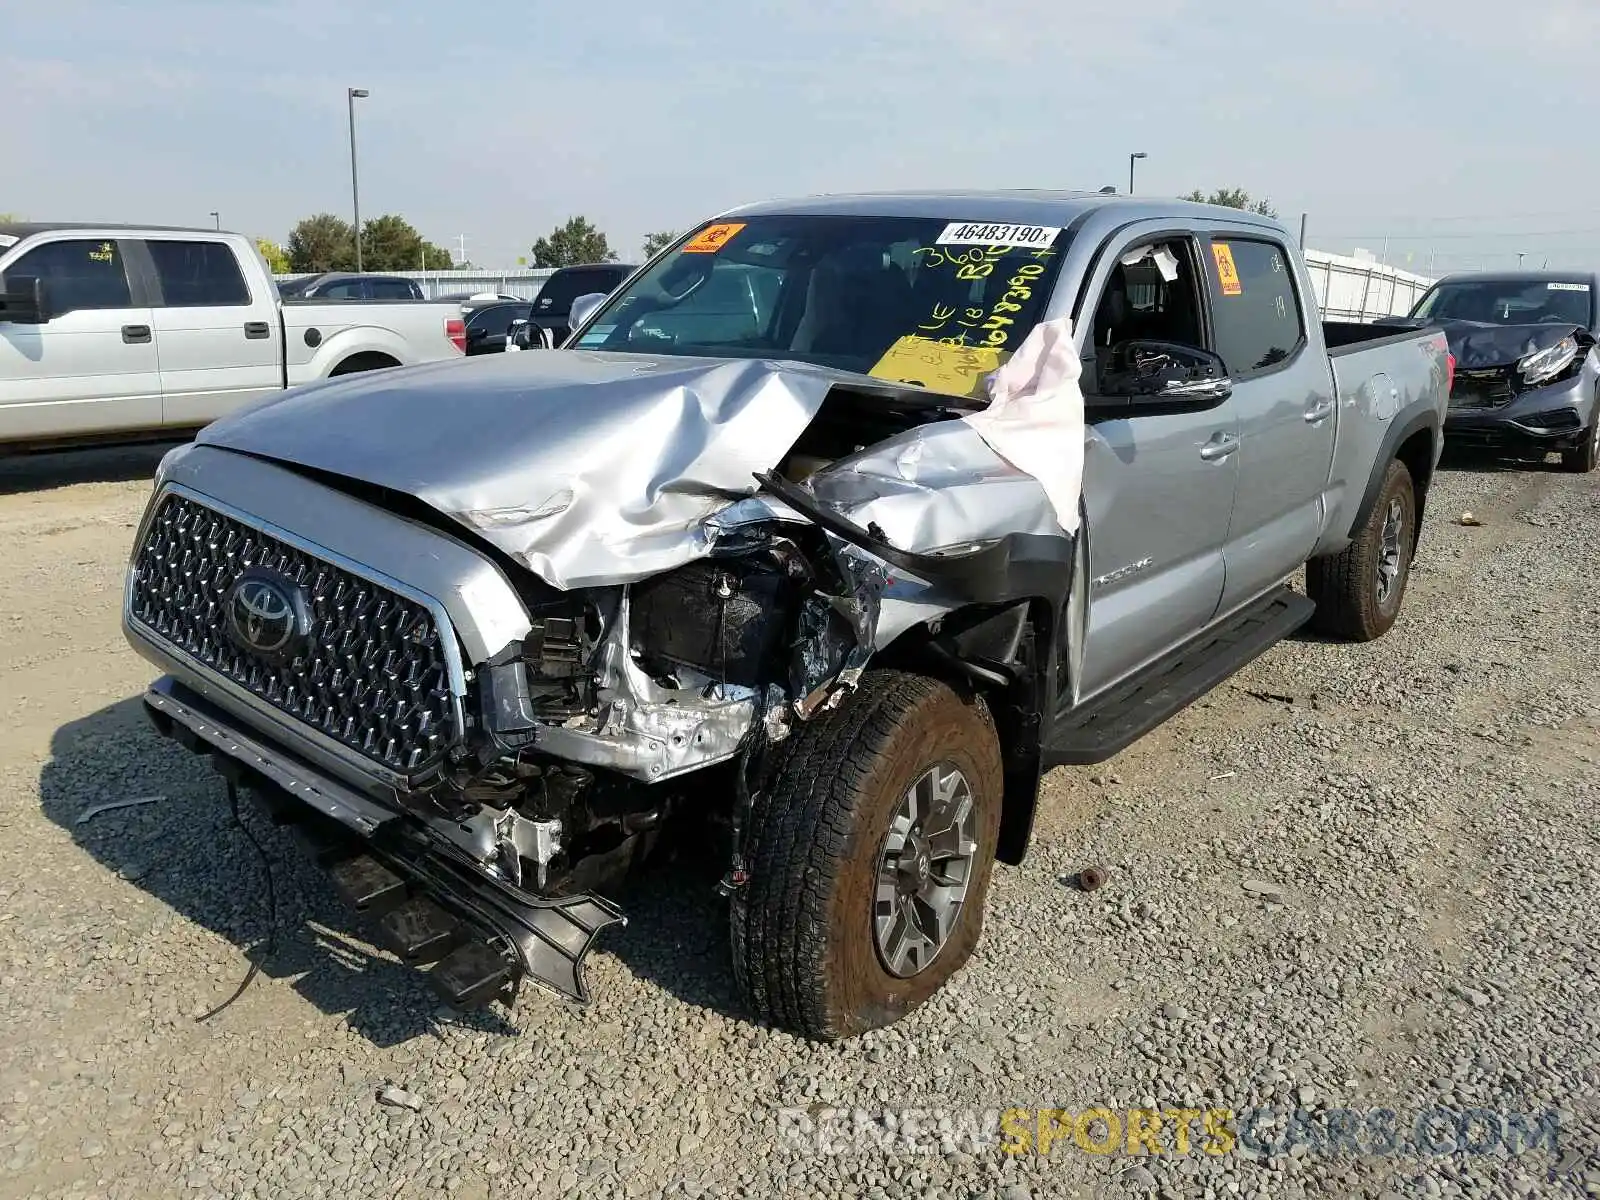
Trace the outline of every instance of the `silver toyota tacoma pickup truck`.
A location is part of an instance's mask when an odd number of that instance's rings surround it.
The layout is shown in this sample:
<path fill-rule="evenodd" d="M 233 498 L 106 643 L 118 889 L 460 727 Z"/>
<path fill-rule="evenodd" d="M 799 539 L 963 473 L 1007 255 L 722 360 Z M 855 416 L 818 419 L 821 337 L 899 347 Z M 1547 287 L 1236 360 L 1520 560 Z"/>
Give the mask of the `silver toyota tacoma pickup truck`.
<path fill-rule="evenodd" d="M 1443 333 L 1322 324 L 1301 255 L 1280 224 L 1230 209 L 1098 194 L 1017 192 L 834 196 L 742 207 L 689 232 L 603 302 L 586 302 L 563 349 L 401 369 L 310 385 L 213 424 L 163 461 L 130 558 L 123 618 L 128 639 L 164 672 L 144 697 L 153 722 L 311 831 L 341 892 L 372 916 L 383 941 L 462 1007 L 512 998 L 522 978 L 586 1000 L 582 961 L 601 933 L 623 919 L 621 881 L 676 829 L 722 837 L 734 975 L 753 1015 L 819 1040 L 846 1037 L 901 1018 L 962 967 L 978 943 L 992 864 L 1023 859 L 1044 770 L 1107 759 L 1306 622 L 1349 640 L 1381 637 L 1397 618 L 1438 453 L 1452 368 Z M 1304 565 L 1308 596 L 1288 586 Z"/>

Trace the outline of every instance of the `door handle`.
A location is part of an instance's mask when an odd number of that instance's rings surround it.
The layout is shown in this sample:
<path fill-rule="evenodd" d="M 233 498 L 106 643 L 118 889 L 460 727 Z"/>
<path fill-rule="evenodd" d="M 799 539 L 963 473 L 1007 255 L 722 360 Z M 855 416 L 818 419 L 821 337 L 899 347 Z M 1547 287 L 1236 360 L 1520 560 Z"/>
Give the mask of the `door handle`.
<path fill-rule="evenodd" d="M 244 324 L 244 334 L 247 339 L 265 339 L 270 337 L 270 328 L 267 322 L 261 321 L 251 321 Z"/>
<path fill-rule="evenodd" d="M 1303 416 L 1306 422 L 1314 424 L 1326 419 L 1334 413 L 1335 405 L 1331 399 L 1306 410 Z"/>
<path fill-rule="evenodd" d="M 1225 459 L 1236 451 L 1240 444 L 1239 438 L 1233 435 L 1218 432 L 1200 450 L 1200 456 L 1207 461 L 1219 461 Z"/>
<path fill-rule="evenodd" d="M 123 342 L 129 344 L 149 344 L 153 338 L 149 325 L 135 325 L 131 324 L 120 327 Z"/>

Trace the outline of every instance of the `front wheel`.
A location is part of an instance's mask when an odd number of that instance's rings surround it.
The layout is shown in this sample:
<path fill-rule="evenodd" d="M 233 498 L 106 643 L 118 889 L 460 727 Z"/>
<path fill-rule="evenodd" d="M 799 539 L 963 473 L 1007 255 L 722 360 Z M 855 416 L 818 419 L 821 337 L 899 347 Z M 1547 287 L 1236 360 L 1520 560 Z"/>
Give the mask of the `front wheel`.
<path fill-rule="evenodd" d="M 986 705 L 931 678 L 900 672 L 870 672 L 837 710 L 817 715 L 778 746 L 744 834 L 748 883 L 734 894 L 730 915 L 735 978 L 755 1015 L 807 1037 L 830 1042 L 895 1022 L 930 997 L 968 961 L 979 938 L 1001 817 L 1003 777 L 999 740 Z"/>
<path fill-rule="evenodd" d="M 1389 463 L 1375 505 L 1349 546 L 1337 555 L 1312 559 L 1307 565 L 1307 591 L 1317 607 L 1311 625 L 1319 632 L 1357 642 L 1371 641 L 1387 633 L 1398 617 L 1416 544 L 1417 500 L 1413 481 L 1405 464 L 1397 460 Z"/>

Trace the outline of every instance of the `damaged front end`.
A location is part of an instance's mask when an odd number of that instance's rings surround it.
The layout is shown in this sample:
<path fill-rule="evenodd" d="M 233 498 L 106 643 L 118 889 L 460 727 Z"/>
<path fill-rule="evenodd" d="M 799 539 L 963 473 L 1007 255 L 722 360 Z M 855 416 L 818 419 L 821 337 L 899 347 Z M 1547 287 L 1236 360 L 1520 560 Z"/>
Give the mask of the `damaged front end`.
<path fill-rule="evenodd" d="M 843 567 L 820 530 L 804 523 L 773 520 L 731 532 L 708 555 L 644 582 L 548 594 L 534 603 L 530 633 L 476 669 L 473 729 L 427 795 L 427 802 L 450 814 L 435 827 L 484 869 L 515 885 L 556 893 L 610 889 L 650 847 L 674 808 L 706 791 L 704 781 L 684 785 L 685 778 L 749 755 L 757 743 L 783 740 L 792 720 L 805 719 L 852 682 L 872 653 L 886 574 L 881 568 Z"/>
<path fill-rule="evenodd" d="M 982 406 L 812 367 L 774 363 L 641 363 L 634 357 L 552 351 L 534 358 L 548 401 L 539 421 L 498 436 L 460 411 L 442 412 L 427 369 L 328 385 L 215 425 L 163 464 L 130 568 L 124 625 L 134 646 L 171 673 L 145 697 L 156 725 L 266 795 L 280 816 L 320 831 L 318 853 L 346 898 L 378 919 L 386 944 L 431 973 L 451 1003 L 470 1005 L 509 995 L 524 976 L 576 1001 L 587 998 L 582 961 L 600 933 L 624 918 L 611 898 L 677 819 L 707 823 L 726 838 L 724 891 L 741 885 L 740 832 L 769 747 L 847 696 L 871 661 L 910 632 L 951 670 L 1001 688 L 1021 683 L 1004 653 L 961 656 L 929 632 L 963 608 L 977 614 L 950 637 L 1018 645 L 1030 602 L 1060 613 L 1080 560 L 1072 534 L 1082 447 L 1081 407 L 1044 442 L 1034 413 L 1006 441 L 981 425 Z M 1021 470 L 993 447 L 1027 434 L 1066 474 Z M 515 401 L 503 372 L 462 404 Z M 381 457 L 370 454 L 367 429 L 378 419 L 394 430 Z M 437 448 L 451 437 L 470 443 L 440 467 Z M 656 442 L 622 433 L 660 428 Z"/>

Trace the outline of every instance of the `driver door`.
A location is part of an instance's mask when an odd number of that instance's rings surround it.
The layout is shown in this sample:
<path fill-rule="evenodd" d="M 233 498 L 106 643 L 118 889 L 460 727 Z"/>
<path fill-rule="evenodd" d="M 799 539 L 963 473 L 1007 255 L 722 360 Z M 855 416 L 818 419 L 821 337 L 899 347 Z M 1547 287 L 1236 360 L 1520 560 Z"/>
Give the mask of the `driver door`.
<path fill-rule="evenodd" d="M 9 280 L 42 279 L 51 309 L 50 320 L 40 324 L 0 323 L 0 441 L 70 436 L 159 427 L 163 421 L 161 383 L 150 299 L 141 277 L 130 274 L 125 256 L 129 243 L 101 238 L 54 237 L 16 249 L 0 266 L 0 291 L 7 290 Z"/>
<path fill-rule="evenodd" d="M 1238 478 L 1239 423 L 1231 398 L 1192 400 L 1114 395 L 1110 380 L 1119 365 L 1115 349 L 1133 340 L 1165 342 L 1211 352 L 1196 239 L 1188 233 L 1132 236 L 1102 259 L 1078 311 L 1094 315 L 1081 340 L 1086 423 L 1085 483 L 1090 581 L 1088 631 L 1080 671 L 1079 702 L 1112 686 L 1199 631 L 1216 615 L 1225 586 L 1224 551 Z"/>

